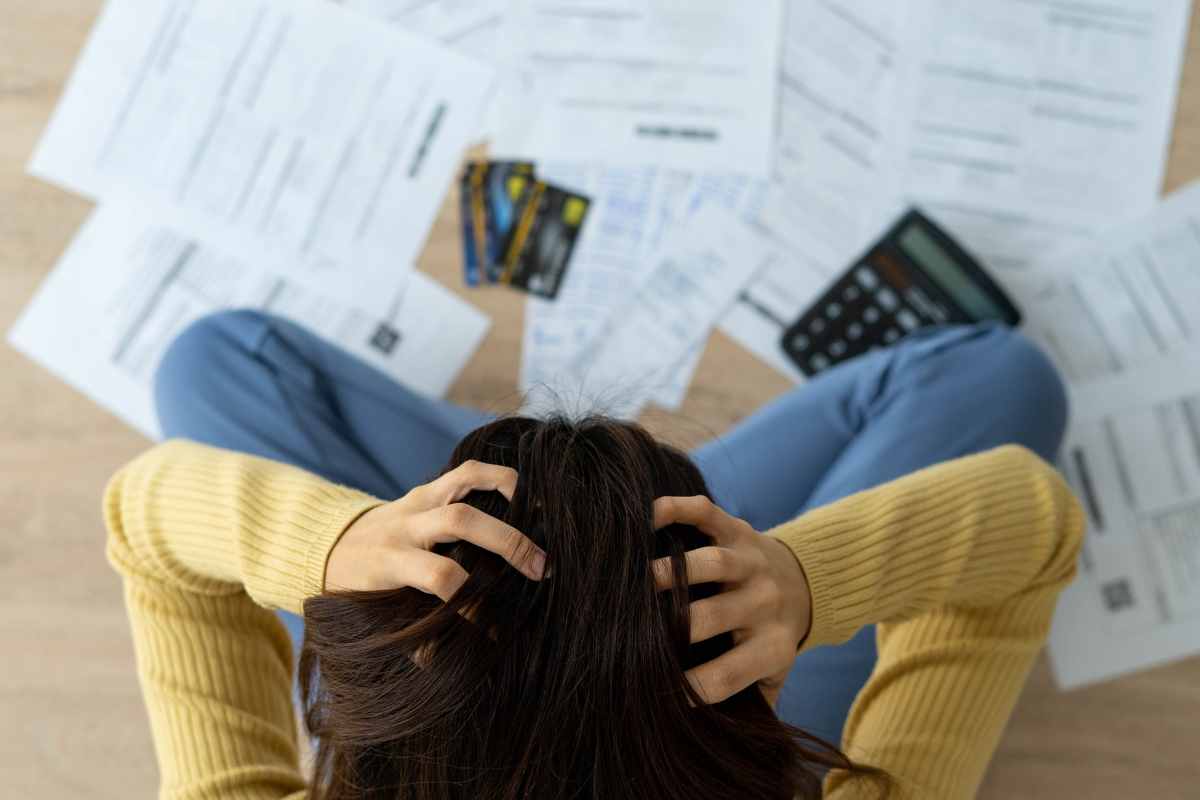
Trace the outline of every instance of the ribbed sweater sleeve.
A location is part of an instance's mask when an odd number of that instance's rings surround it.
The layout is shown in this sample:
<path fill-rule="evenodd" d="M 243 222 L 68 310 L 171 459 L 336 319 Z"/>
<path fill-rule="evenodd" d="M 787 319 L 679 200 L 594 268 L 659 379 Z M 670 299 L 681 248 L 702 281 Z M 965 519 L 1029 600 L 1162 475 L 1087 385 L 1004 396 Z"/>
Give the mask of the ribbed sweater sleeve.
<path fill-rule="evenodd" d="M 806 572 L 813 600 L 813 623 L 804 648 L 844 642 L 865 624 L 877 623 L 878 661 L 874 672 L 854 703 L 843 733 L 843 748 L 853 759 L 887 770 L 897 783 L 900 798 L 973 798 L 1034 660 L 1048 634 L 1057 596 L 1073 577 L 1084 528 L 1083 513 L 1060 475 L 1033 453 L 1012 445 L 929 468 L 816 510 L 770 532 L 790 547 Z M 825 781 L 828 798 L 872 797 L 866 784 L 835 771 Z"/>
<path fill-rule="evenodd" d="M 268 607 L 300 612 L 304 598 L 321 592 L 327 555 L 349 523 L 381 501 L 289 466 L 182 441 L 158 445 L 114 475 L 104 494 L 108 560 L 122 576 L 139 672 L 160 770 L 160 797 L 182 800 L 205 798 L 276 798 L 303 795 L 305 785 L 299 765 L 292 691 L 293 655 L 285 629 Z"/>

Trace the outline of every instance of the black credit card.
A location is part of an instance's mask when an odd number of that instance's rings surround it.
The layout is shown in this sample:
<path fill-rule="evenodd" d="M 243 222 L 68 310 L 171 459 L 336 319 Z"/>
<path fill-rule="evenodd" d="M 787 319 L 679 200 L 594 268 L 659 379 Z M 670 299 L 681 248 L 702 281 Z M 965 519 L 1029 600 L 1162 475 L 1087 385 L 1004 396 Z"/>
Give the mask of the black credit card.
<path fill-rule="evenodd" d="M 590 200 L 585 196 L 539 181 L 533 181 L 520 201 L 504 252 L 505 256 L 500 281 L 548 299 L 556 298 L 590 205 Z"/>

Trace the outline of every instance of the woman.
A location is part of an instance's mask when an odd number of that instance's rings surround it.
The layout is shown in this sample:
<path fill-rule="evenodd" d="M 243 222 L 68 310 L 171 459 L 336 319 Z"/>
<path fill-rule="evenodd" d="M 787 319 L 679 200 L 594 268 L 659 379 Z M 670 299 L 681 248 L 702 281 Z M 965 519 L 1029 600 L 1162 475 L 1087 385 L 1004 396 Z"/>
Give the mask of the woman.
<path fill-rule="evenodd" d="M 302 661 L 306 723 L 319 744 L 311 796 L 321 798 L 672 798 L 870 796 L 953 798 L 973 796 L 1048 627 L 1057 593 L 1071 580 L 1083 527 L 1078 505 L 1051 467 L 1067 412 L 1062 387 L 1047 361 L 1018 334 L 993 326 L 936 329 L 850 363 L 782 397 L 688 459 L 632 426 L 603 421 L 500 419 L 417 397 L 284 320 L 236 311 L 204 319 L 179 337 L 160 368 L 156 397 L 165 434 L 207 443 L 169 442 L 121 470 L 105 494 L 110 560 L 122 574 L 166 797 L 279 797 L 305 794 L 292 715 L 290 647 L 270 608 L 307 615 Z M 841 752 L 792 726 L 841 743 Z"/>

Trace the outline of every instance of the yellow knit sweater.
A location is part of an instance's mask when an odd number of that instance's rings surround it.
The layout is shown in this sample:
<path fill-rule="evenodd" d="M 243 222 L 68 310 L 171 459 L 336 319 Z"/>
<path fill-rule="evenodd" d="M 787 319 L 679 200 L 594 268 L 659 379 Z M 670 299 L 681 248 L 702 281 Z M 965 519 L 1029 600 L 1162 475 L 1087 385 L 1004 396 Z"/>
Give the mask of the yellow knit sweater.
<path fill-rule="evenodd" d="M 804 648 L 843 642 L 864 624 L 878 623 L 879 665 L 853 707 L 842 738 L 848 755 L 891 772 L 904 798 L 964 798 L 973 797 L 1050 623 L 1057 595 L 1072 578 L 1083 529 L 1082 513 L 1060 476 L 1024 448 L 1006 447 L 930 468 L 807 514 L 770 532 L 791 547 L 805 569 L 813 596 L 813 624 Z M 110 562 L 122 574 L 141 680 L 160 768 L 162 796 L 178 799 L 304 797 L 291 688 L 293 663 L 287 634 L 269 607 L 301 612 L 303 599 L 322 590 L 326 556 L 354 518 L 381 501 L 289 466 L 177 440 L 158 446 L 126 466 L 110 481 L 104 501 Z M 858 797 L 855 783 L 835 773 L 825 783 L 828 798 Z"/>

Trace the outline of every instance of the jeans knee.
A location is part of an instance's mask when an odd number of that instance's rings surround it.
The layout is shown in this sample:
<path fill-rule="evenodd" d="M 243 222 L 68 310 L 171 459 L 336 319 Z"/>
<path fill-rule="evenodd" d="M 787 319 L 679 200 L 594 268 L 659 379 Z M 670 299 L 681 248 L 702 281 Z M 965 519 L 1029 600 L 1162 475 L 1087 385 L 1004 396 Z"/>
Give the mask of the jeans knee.
<path fill-rule="evenodd" d="M 1024 444 L 1048 459 L 1054 458 L 1066 427 L 1068 412 L 1067 392 L 1057 369 L 1041 349 L 1017 330 L 998 324 L 985 323 L 971 326 L 960 326 L 924 331 L 905 340 L 897 351 L 892 367 L 903 388 L 920 393 L 922 403 L 946 403 L 947 391 L 956 397 L 951 405 L 967 416 L 962 423 L 991 431 L 988 439 Z"/>
<path fill-rule="evenodd" d="M 268 323 L 265 315 L 253 310 L 234 310 L 216 312 L 197 319 L 181 331 L 168 347 L 157 367 L 154 378 L 154 396 L 157 413 L 165 435 L 187 435 L 187 421 L 198 409 L 212 406 L 227 385 L 224 377 L 235 361 L 244 358 L 252 346 L 252 339 Z"/>
<path fill-rule="evenodd" d="M 983 372 L 981 380 L 989 402 L 1003 418 L 1005 426 L 1014 430 L 1027 432 L 1030 442 L 1024 442 L 1048 459 L 1053 459 L 1066 429 L 1069 411 L 1067 391 L 1060 373 L 1048 356 L 1035 344 L 1019 331 L 1002 325 L 988 330 L 980 342 L 979 367 Z"/>
<path fill-rule="evenodd" d="M 994 334 L 997 339 L 997 353 L 989 363 L 999 387 L 1011 391 L 1016 402 L 1027 408 L 1056 421 L 1056 427 L 1065 427 L 1068 411 L 1068 396 L 1061 374 L 1046 354 L 1036 345 L 1020 332 L 1010 328 L 998 328 Z"/>

